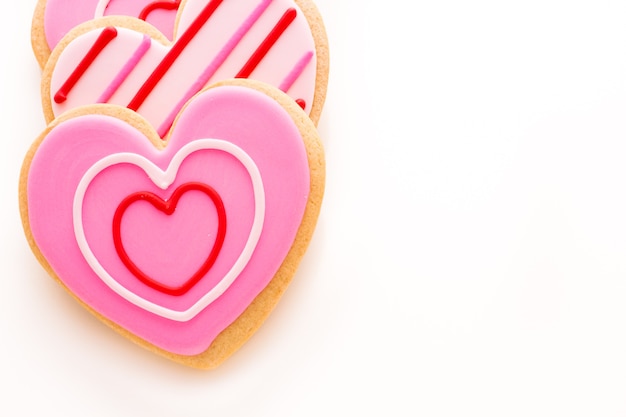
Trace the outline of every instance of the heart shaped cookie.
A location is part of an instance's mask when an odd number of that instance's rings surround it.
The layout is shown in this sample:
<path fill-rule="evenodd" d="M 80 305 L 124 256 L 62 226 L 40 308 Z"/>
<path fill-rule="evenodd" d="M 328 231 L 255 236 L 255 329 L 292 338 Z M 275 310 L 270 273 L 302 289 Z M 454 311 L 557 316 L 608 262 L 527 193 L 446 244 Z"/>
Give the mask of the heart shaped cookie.
<path fill-rule="evenodd" d="M 262 324 L 290 282 L 312 236 L 322 200 L 324 184 L 324 155 L 315 127 L 303 111 L 287 95 L 263 83 L 235 79 L 202 91 L 185 106 L 168 136 L 163 141 L 145 119 L 129 110 L 107 105 L 88 106 L 65 114 L 53 122 L 33 145 L 24 162 L 20 184 L 20 206 L 25 232 L 35 255 L 50 274 L 64 286 L 83 306 L 117 331 L 149 349 L 185 365 L 213 369 L 240 347 Z"/>
<path fill-rule="evenodd" d="M 83 105 L 99 103 L 115 104 L 135 110 L 151 122 L 161 137 L 165 136 L 178 112 L 191 97 L 207 85 L 228 78 L 250 78 L 268 83 L 287 93 L 317 122 L 325 99 L 328 73 L 327 42 L 319 15 L 309 0 L 186 0 L 179 9 L 176 34 L 172 43 L 151 26 L 137 19 L 114 17 L 107 17 L 83 24 L 71 31 L 54 50 L 43 72 L 42 97 L 45 116 L 48 122 L 64 112 Z"/>

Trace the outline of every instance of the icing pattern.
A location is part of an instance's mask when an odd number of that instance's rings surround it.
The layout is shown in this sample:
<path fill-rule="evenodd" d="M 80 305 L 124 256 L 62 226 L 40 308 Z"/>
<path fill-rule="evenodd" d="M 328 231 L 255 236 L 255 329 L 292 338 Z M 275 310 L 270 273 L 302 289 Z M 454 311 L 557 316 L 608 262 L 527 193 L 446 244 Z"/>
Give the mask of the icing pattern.
<path fill-rule="evenodd" d="M 295 19 L 297 15 L 297 11 L 293 8 L 288 8 L 280 19 L 260 45 L 254 52 L 244 66 L 234 78 L 249 78 L 254 70 L 267 54 L 272 47 L 280 38 L 289 26 Z"/>
<path fill-rule="evenodd" d="M 92 64 L 97 57 L 116 36 L 117 38 L 117 30 L 112 27 L 106 27 L 100 34 L 96 41 L 65 82 L 56 93 L 54 97 L 55 102 L 59 103 L 63 103 L 66 99 L 69 92 L 75 85 Z"/>
<path fill-rule="evenodd" d="M 163 78 L 175 63 L 185 49 L 211 17 L 223 0 L 211 0 L 193 22 L 190 26 L 172 46 L 168 51 L 130 102 L 127 107 L 132 110 L 137 111 L 157 85 Z"/>
<path fill-rule="evenodd" d="M 104 102 L 121 105 L 136 111 L 146 117 L 162 137 L 166 135 L 177 114 L 186 102 L 207 84 L 229 78 L 253 78 L 276 86 L 291 96 L 305 111 L 310 112 L 315 92 L 316 68 L 315 44 L 305 17 L 292 0 L 243 0 L 227 2 L 220 0 L 188 0 L 180 10 L 179 31 L 180 35 L 169 47 L 152 40 L 148 46 L 145 35 L 123 27 L 117 27 L 117 36 L 91 63 L 65 98 L 57 99 L 58 94 L 99 38 L 108 28 L 95 29 L 76 38 L 62 51 L 52 71 L 50 89 L 50 101 L 54 116 L 81 105 Z"/>
<path fill-rule="evenodd" d="M 150 48 L 151 42 L 150 38 L 146 35 L 144 35 L 142 41 L 135 52 L 131 55 L 129 59 L 122 67 L 115 78 L 112 80 L 110 85 L 103 91 L 102 95 L 98 98 L 97 103 L 107 103 L 120 86 L 139 62 L 141 59 Z M 57 98 L 55 94 L 55 102 Z"/>
<path fill-rule="evenodd" d="M 226 234 L 226 215 L 223 203 L 218 193 L 211 187 L 205 184 L 192 182 L 184 184 L 176 189 L 169 200 L 165 201 L 151 192 L 137 192 L 124 199 L 116 211 L 113 220 L 113 237 L 115 244 L 115 248 L 120 258 L 127 268 L 143 283 L 157 290 L 170 295 L 183 295 L 193 287 L 211 268 L 220 252 Z M 155 208 L 169 216 L 173 215 L 180 199 L 184 194 L 193 191 L 202 192 L 211 200 L 217 209 L 218 217 L 217 221 L 218 225 L 215 240 L 212 247 L 203 263 L 184 284 L 176 287 L 165 285 L 149 276 L 133 261 L 124 246 L 124 240 L 122 236 L 123 218 L 125 213 L 133 204 L 143 201 L 147 202 Z"/>
<path fill-rule="evenodd" d="M 56 276 L 81 300 L 101 315 L 156 346 L 176 354 L 191 355 L 203 352 L 220 332 L 234 321 L 271 280 L 290 249 L 303 217 L 311 185 L 306 151 L 299 131 L 288 113 L 274 100 L 255 90 L 233 85 L 211 88 L 193 98 L 179 117 L 163 150 L 158 150 L 135 128 L 111 116 L 92 114 L 66 119 L 51 129 L 36 151 L 29 166 L 27 181 L 28 224 L 34 240 Z M 138 269 L 158 284 L 152 285 L 137 277 Z M 120 245 L 137 268 L 130 267 L 120 254 Z"/>
<path fill-rule="evenodd" d="M 95 163 L 84 175 L 78 185 L 73 204 L 73 223 L 76 240 L 82 254 L 98 277 L 110 288 L 126 300 L 147 311 L 171 320 L 188 321 L 221 296 L 235 280 L 248 263 L 256 247 L 262 231 L 265 214 L 265 197 L 262 178 L 254 162 L 243 150 L 226 141 L 211 139 L 194 140 L 185 146 L 172 158 L 172 162 L 166 171 L 162 171 L 148 160 L 136 154 L 128 153 L 113 154 Z M 242 250 L 230 269 L 224 275 L 219 282 L 190 307 L 183 311 L 169 309 L 141 297 L 118 282 L 96 256 L 85 233 L 83 210 L 85 196 L 90 185 L 98 176 L 103 171 L 120 164 L 129 164 L 139 167 L 160 189 L 169 189 L 176 179 L 178 170 L 185 160 L 195 152 L 209 149 L 218 150 L 229 154 L 245 167 L 252 183 L 254 198 L 254 220 Z M 160 291 L 173 295 L 181 295 L 174 291 Z M 114 249 L 118 253 L 118 244 Z M 190 289 L 185 284 L 182 288 Z M 111 223 L 116 223 L 114 217 Z M 202 277 L 197 277 L 196 282 Z"/>

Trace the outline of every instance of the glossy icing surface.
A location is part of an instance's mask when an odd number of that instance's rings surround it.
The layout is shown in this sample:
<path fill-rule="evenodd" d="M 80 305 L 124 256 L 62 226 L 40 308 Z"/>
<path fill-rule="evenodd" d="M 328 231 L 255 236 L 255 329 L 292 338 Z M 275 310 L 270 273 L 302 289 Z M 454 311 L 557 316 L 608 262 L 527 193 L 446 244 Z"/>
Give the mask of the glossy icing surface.
<path fill-rule="evenodd" d="M 311 111 L 316 89 L 316 53 L 315 44 L 307 19 L 292 0 L 240 0 L 236 1 L 208 0 L 188 0 L 181 9 L 177 36 L 172 45 L 164 45 L 154 40 L 147 40 L 146 35 L 127 28 L 115 27 L 117 36 L 94 56 L 90 53 L 103 34 L 112 28 L 95 29 L 77 37 L 60 53 L 52 72 L 48 99 L 54 116 L 81 105 L 105 102 L 131 108 L 148 119 L 161 136 L 165 136 L 178 112 L 189 99 L 207 84 L 230 78 L 251 78 L 271 84 L 287 93 L 307 111 Z M 78 78 L 68 90 L 63 87 L 73 78 Z M 76 71 L 84 68 L 80 75 L 76 77 Z"/>
<path fill-rule="evenodd" d="M 302 138 L 290 115 L 272 99 L 255 90 L 232 85 L 210 89 L 195 97 L 180 116 L 164 149 L 160 151 L 135 128 L 115 117 L 93 114 L 65 120 L 51 130 L 38 148 L 31 162 L 27 185 L 29 226 L 38 248 L 60 280 L 77 296 L 98 313 L 158 347 L 177 354 L 192 355 L 203 352 L 220 332 L 235 320 L 268 283 L 279 268 L 299 229 L 307 202 L 310 185 L 308 162 Z M 137 276 L 137 269 L 151 277 L 158 285 L 150 285 Z M 190 287 L 177 294 L 169 293 L 164 287 Z M 131 267 L 120 253 L 120 240 L 126 254 L 136 268 Z M 205 269 L 207 259 L 212 257 L 210 265 Z M 203 276 L 195 280 L 199 270 Z"/>

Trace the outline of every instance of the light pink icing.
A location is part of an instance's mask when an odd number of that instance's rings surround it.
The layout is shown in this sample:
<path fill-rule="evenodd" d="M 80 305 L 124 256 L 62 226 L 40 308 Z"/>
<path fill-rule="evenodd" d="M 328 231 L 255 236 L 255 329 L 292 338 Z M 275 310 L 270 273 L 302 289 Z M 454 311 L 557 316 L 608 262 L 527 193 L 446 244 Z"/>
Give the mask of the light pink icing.
<path fill-rule="evenodd" d="M 86 115 L 64 121 L 50 131 L 33 157 L 27 184 L 29 223 L 35 242 L 55 273 L 71 291 L 97 312 L 158 347 L 177 354 L 191 355 L 203 352 L 220 332 L 236 319 L 272 278 L 292 245 L 306 206 L 310 184 L 307 156 L 299 131 L 289 115 L 272 99 L 256 91 L 242 87 L 226 86 L 208 90 L 192 100 L 179 119 L 166 148 L 160 152 L 138 131 L 124 122 L 110 116 Z M 112 235 L 112 218 L 122 199 L 136 192 L 151 192 L 166 201 L 178 187 L 189 182 L 204 183 L 215 189 L 223 201 L 228 222 L 224 245 L 211 269 L 190 291 L 180 296 L 167 295 L 142 283 L 124 266 L 115 250 Z M 206 197 L 191 192 L 181 197 L 177 211 L 169 217 L 139 202 L 123 216 L 122 238 L 132 258 L 159 280 L 175 284 L 186 278 L 213 244 L 216 225 L 215 206 Z"/>
<path fill-rule="evenodd" d="M 166 170 L 162 170 L 145 158 L 133 153 L 112 154 L 94 164 L 85 174 L 79 183 L 74 197 L 73 212 L 75 237 L 82 254 L 97 275 L 116 293 L 139 307 L 171 320 L 188 321 L 223 294 L 246 266 L 255 249 L 262 232 L 265 213 L 265 197 L 263 181 L 255 163 L 244 151 L 228 141 L 212 139 L 204 139 L 191 142 L 179 150 Z M 118 198 L 111 198 L 115 190 L 98 191 L 99 185 L 91 186 L 96 178 L 100 181 L 118 166 L 128 164 L 138 168 L 160 189 L 171 190 L 175 181 L 180 178 L 179 170 L 188 158 L 198 152 L 223 151 L 244 167 L 248 178 L 241 178 L 240 190 L 250 185 L 254 201 L 250 206 L 251 212 L 237 212 L 237 220 L 243 224 L 252 219 L 250 229 L 241 229 L 241 236 L 247 235 L 245 241 L 241 240 L 232 250 L 239 253 L 228 270 L 219 271 L 219 267 L 209 275 L 219 279 L 193 304 L 183 311 L 164 307 L 169 298 L 165 296 L 159 301 L 150 301 L 118 281 L 115 276 L 120 276 L 129 279 L 128 286 L 132 287 L 138 284 L 133 277 L 126 274 L 112 250 L 114 246 L 107 242 L 102 250 L 103 236 L 107 236 L 110 224 L 95 220 L 87 223 L 92 210 L 99 212 L 94 217 L 99 218 L 104 206 L 110 205 L 111 213 L 116 208 L 115 204 L 124 198 L 123 194 Z M 207 202 L 200 198 L 185 214 L 176 213 L 176 222 L 162 214 L 144 215 L 127 216 L 126 236 L 128 241 L 135 242 L 134 259 L 146 265 L 152 273 L 164 277 L 160 280 L 166 284 L 178 284 L 193 273 L 194 267 L 210 249 L 210 236 L 215 234 L 216 215 L 203 227 L 198 223 L 208 218 L 197 214 L 208 210 L 198 210 Z M 109 201 L 89 201 L 88 191 L 96 195 L 106 195 Z M 169 230 L 171 236 L 150 236 L 158 230 Z M 236 201 L 227 204 L 240 210 L 245 206 Z M 117 187 L 118 182 L 126 179 L 109 180 L 107 185 Z M 100 259 L 115 260 L 111 265 L 103 265 Z M 166 245 L 168 250 L 161 257 L 154 251 L 163 250 Z M 102 251 L 102 256 L 97 256 L 92 246 Z M 132 233 L 143 230 L 144 239 L 139 239 L 138 233 Z M 186 240 L 194 241 L 193 245 L 186 244 Z M 154 247 L 159 240 L 164 245 Z M 87 233 L 94 237 L 88 239 Z M 172 263 L 172 259 L 181 260 Z"/>
<path fill-rule="evenodd" d="M 72 28 L 82 23 L 101 16 L 121 15 L 134 17 L 138 17 L 143 9 L 155 0 L 47 0 L 45 5 L 44 22 L 44 31 L 47 43 L 51 51 Z M 147 17 L 146 21 L 154 26 L 171 40 L 173 38 L 174 24 L 177 11 L 155 10 Z"/>
<path fill-rule="evenodd" d="M 101 96 L 98 98 L 97 103 L 107 103 L 120 86 L 147 52 L 150 48 L 151 44 L 150 36 L 144 35 L 141 43 L 125 64 L 123 65 L 118 73 L 108 86 L 103 92 Z"/>
<path fill-rule="evenodd" d="M 190 86 L 180 100 L 172 109 L 166 118 L 157 129 L 159 135 L 164 136 L 168 131 L 179 111 L 187 101 L 207 84 L 230 55 L 242 39 L 267 9 L 272 0 L 262 0 L 244 21 L 241 25 L 228 40 L 202 73 L 198 77 L 195 83 Z"/>
<path fill-rule="evenodd" d="M 217 81 L 235 77 L 288 8 L 297 9 L 297 17 L 252 73 L 250 77 L 281 88 L 295 100 L 304 100 L 306 112 L 310 112 L 315 93 L 316 69 L 315 43 L 306 18 L 292 0 L 240 0 L 223 2 L 185 49 L 176 61 L 137 110 L 164 136 L 181 106 L 203 86 Z M 95 103 L 104 96 L 110 96 L 108 103 L 128 106 L 170 48 L 155 41 L 140 59 L 136 59 L 137 51 L 144 40 L 144 35 L 129 29 L 119 27 L 117 36 L 101 53 L 69 93 L 66 101 L 57 104 L 52 98 L 72 73 L 101 33 L 102 29 L 92 30 L 73 40 L 61 53 L 52 73 L 49 95 L 54 116 L 78 106 Z M 184 33 L 209 0 L 188 0 L 180 11 L 179 34 Z M 126 77 L 120 84 L 115 77 L 123 73 Z M 116 87 L 112 95 L 108 89 L 113 83 Z M 130 70 L 129 61 L 134 66 Z"/>
<path fill-rule="evenodd" d="M 278 87 L 282 91 L 289 91 L 293 84 L 300 76 L 305 69 L 313 58 L 314 54 L 312 51 L 309 51 L 304 54 L 302 58 L 298 61 L 291 71 L 285 78 Z"/>

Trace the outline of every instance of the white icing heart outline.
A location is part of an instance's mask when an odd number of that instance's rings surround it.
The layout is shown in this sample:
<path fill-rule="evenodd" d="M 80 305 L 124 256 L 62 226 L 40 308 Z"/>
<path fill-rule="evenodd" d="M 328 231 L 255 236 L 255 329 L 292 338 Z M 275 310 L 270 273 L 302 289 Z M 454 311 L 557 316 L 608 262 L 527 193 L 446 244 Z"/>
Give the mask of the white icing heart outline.
<path fill-rule="evenodd" d="M 138 307 L 157 315 L 174 321 L 185 322 L 192 319 L 224 293 L 233 283 L 248 263 L 257 246 L 261 234 L 265 216 L 265 193 L 261 174 L 256 164 L 245 151 L 233 143 L 218 139 L 199 139 L 185 145 L 175 154 L 166 170 L 162 170 L 146 158 L 135 153 L 119 153 L 110 155 L 98 161 L 87 170 L 78 184 L 73 203 L 73 218 L 74 232 L 78 246 L 85 259 L 96 275 L 112 290 L 120 296 Z M 245 168 L 251 178 L 255 203 L 254 218 L 249 237 L 240 255 L 231 268 L 220 281 L 187 310 L 180 311 L 167 308 L 147 300 L 131 291 L 115 280 L 99 262 L 88 244 L 84 231 L 82 211 L 85 194 L 90 184 L 100 172 L 111 166 L 121 163 L 129 163 L 142 169 L 157 187 L 165 190 L 174 182 L 179 169 L 186 158 L 195 152 L 203 150 L 218 150 L 228 153 L 237 159 Z"/>

